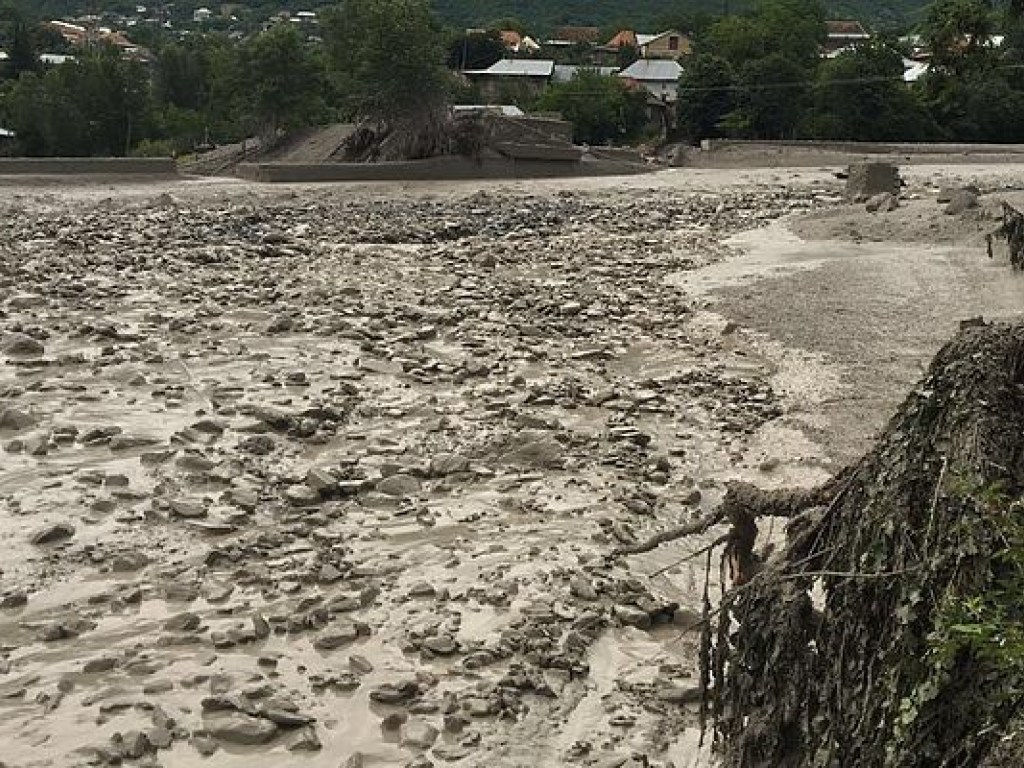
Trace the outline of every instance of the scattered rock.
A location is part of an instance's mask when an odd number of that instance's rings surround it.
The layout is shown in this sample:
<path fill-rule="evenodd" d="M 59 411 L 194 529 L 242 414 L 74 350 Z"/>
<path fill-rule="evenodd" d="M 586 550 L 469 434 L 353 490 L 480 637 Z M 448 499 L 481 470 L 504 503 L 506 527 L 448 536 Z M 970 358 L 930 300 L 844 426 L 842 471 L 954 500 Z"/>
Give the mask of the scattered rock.
<path fill-rule="evenodd" d="M 76 531 L 74 526 L 68 523 L 63 522 L 46 525 L 37 529 L 31 535 L 29 539 L 30 543 L 37 545 L 48 544 L 68 539 L 74 536 Z"/>
<path fill-rule="evenodd" d="M 203 722 L 203 728 L 210 737 L 226 743 L 244 745 L 252 745 L 265 744 L 273 740 L 278 732 L 278 726 L 270 720 L 251 716 L 238 711 L 222 710 L 204 715 Z"/>

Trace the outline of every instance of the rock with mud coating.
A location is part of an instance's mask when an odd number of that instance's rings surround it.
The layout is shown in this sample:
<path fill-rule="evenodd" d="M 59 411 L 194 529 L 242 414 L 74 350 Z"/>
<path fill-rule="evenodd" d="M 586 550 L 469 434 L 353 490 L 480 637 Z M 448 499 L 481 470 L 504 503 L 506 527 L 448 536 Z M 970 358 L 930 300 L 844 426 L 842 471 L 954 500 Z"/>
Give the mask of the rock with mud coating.
<path fill-rule="evenodd" d="M 318 505 L 321 497 L 318 491 L 304 484 L 291 485 L 284 491 L 283 495 L 290 505 L 297 507 L 303 507 Z"/>
<path fill-rule="evenodd" d="M 268 743 L 274 739 L 280 729 L 273 721 L 232 710 L 224 710 L 205 714 L 203 720 L 203 728 L 209 736 L 222 742 L 241 745 L 258 745 Z"/>
<path fill-rule="evenodd" d="M 416 681 L 410 680 L 394 683 L 390 683 L 384 684 L 371 691 L 369 695 L 371 700 L 379 703 L 388 704 L 400 704 L 409 700 L 419 694 L 419 685 Z"/>
<path fill-rule="evenodd" d="M 322 749 L 322 744 L 314 728 L 310 727 L 305 727 L 289 739 L 287 749 L 293 752 L 303 752 L 318 751 Z"/>
<path fill-rule="evenodd" d="M 30 428 L 36 424 L 36 418 L 26 411 L 14 408 L 8 408 L 0 411 L 0 429 L 16 431 Z"/>
<path fill-rule="evenodd" d="M 19 333 L 11 333 L 4 336 L 0 342 L 0 348 L 6 355 L 21 357 L 37 357 L 43 355 L 45 350 L 44 345 L 37 340 L 25 334 Z"/>
<path fill-rule="evenodd" d="M 613 609 L 613 615 L 618 619 L 621 624 L 634 627 L 645 630 L 650 628 L 652 624 L 652 620 L 650 614 L 646 611 L 631 605 L 616 605 Z"/>
<path fill-rule="evenodd" d="M 535 468 L 559 468 L 564 462 L 564 448 L 554 437 L 547 433 L 535 430 L 523 430 L 509 441 L 505 451 L 501 453 L 499 459 L 502 463 Z"/>
<path fill-rule="evenodd" d="M 594 601 L 598 599 L 598 594 L 589 579 L 580 575 L 572 578 L 569 585 L 570 594 L 579 599 L 587 601 Z"/>
<path fill-rule="evenodd" d="M 413 718 L 404 724 L 401 729 L 400 745 L 405 748 L 416 750 L 426 750 L 431 748 L 438 738 L 439 730 L 429 723 L 419 718 Z"/>
<path fill-rule="evenodd" d="M 318 650 L 333 650 L 353 642 L 358 638 L 358 631 L 355 625 L 333 627 L 331 631 L 322 635 L 315 640 L 313 646 Z"/>
<path fill-rule="evenodd" d="M 377 491 L 388 496 L 397 497 L 413 496 L 419 493 L 421 489 L 421 483 L 417 478 L 410 475 L 401 474 L 397 474 L 380 480 L 377 485 Z"/>
<path fill-rule="evenodd" d="M 31 534 L 29 540 L 31 544 L 39 545 L 53 543 L 71 538 L 75 535 L 76 530 L 74 526 L 69 523 L 62 522 L 47 525 L 39 528 Z"/>

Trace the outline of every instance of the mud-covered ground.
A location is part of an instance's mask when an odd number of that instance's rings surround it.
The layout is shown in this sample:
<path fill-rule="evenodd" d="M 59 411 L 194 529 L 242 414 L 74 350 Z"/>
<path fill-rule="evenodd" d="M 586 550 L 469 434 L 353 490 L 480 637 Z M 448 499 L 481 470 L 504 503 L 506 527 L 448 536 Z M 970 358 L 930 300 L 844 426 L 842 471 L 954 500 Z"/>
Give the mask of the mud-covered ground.
<path fill-rule="evenodd" d="M 667 172 L 643 179 L 499 184 L 265 188 L 225 182 L 111 187 L 3 186 L 0 200 L 0 665 L 0 765 L 21 767 L 118 763 L 175 766 L 689 766 L 703 763 L 697 727 L 696 625 L 703 600 L 704 558 L 680 561 L 710 540 L 685 541 L 643 557 L 612 559 L 613 547 L 690 520 L 715 505 L 725 481 L 740 477 L 771 486 L 819 481 L 857 450 L 962 315 L 1020 311 L 1020 280 L 973 244 L 935 246 L 910 234 L 899 248 L 844 242 L 847 223 L 909 231 L 915 210 L 948 227 L 933 198 L 940 180 L 919 169 L 908 191 L 920 198 L 888 214 L 840 204 L 840 184 L 828 172 Z"/>

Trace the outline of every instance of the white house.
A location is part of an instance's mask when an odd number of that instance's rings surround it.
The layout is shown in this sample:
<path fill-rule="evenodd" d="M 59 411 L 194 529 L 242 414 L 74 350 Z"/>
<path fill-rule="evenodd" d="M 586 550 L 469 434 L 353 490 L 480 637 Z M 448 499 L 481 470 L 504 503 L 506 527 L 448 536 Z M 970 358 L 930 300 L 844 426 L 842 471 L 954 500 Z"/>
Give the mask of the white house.
<path fill-rule="evenodd" d="M 675 103 L 678 99 L 678 81 L 684 69 L 675 60 L 667 59 L 640 59 L 618 73 L 618 77 L 634 82 L 665 103 Z"/>
<path fill-rule="evenodd" d="M 66 63 L 75 61 L 75 56 L 63 54 L 44 53 L 39 56 L 40 63 L 50 66 L 58 66 Z"/>
<path fill-rule="evenodd" d="M 193 13 L 193 23 L 205 23 L 211 19 L 213 15 L 212 11 L 208 8 L 204 7 L 199 7 Z"/>
<path fill-rule="evenodd" d="M 553 71 L 552 81 L 558 83 L 563 83 L 572 81 L 580 72 L 595 72 L 603 76 L 614 76 L 619 71 L 617 67 L 578 65 L 563 65 L 555 64 Z"/>

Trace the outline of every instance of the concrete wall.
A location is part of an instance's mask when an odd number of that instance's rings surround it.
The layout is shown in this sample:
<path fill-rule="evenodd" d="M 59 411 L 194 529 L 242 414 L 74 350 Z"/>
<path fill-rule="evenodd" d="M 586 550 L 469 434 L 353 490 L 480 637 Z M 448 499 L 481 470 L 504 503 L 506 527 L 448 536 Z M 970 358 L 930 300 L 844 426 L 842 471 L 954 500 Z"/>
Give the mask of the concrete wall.
<path fill-rule="evenodd" d="M 1024 154 L 1024 144 L 968 144 L 946 143 L 898 143 L 800 140 L 788 141 L 770 141 L 719 139 L 704 139 L 701 143 L 701 150 L 709 152 L 750 149 L 797 149 L 820 150 L 860 154 L 954 154 L 959 153 L 1004 155 L 1009 154 Z"/>
<path fill-rule="evenodd" d="M 573 127 L 571 123 L 560 119 L 554 119 L 538 116 L 530 115 L 522 117 L 497 117 L 489 118 L 487 122 L 490 140 L 502 142 L 554 142 L 571 143 Z"/>
<path fill-rule="evenodd" d="M 178 174 L 175 162 L 172 158 L 0 158 L 0 175 L 98 175 L 121 176 L 127 175 L 162 176 Z"/>
<path fill-rule="evenodd" d="M 573 176 L 618 175 L 638 172 L 619 162 L 604 162 L 590 161 L 486 159 L 477 162 L 463 158 L 446 157 L 419 161 L 379 163 L 327 163 L 312 165 L 276 163 L 244 164 L 238 166 L 237 175 L 252 181 L 276 183 L 394 181 L 435 181 L 485 179 L 550 178 Z"/>

